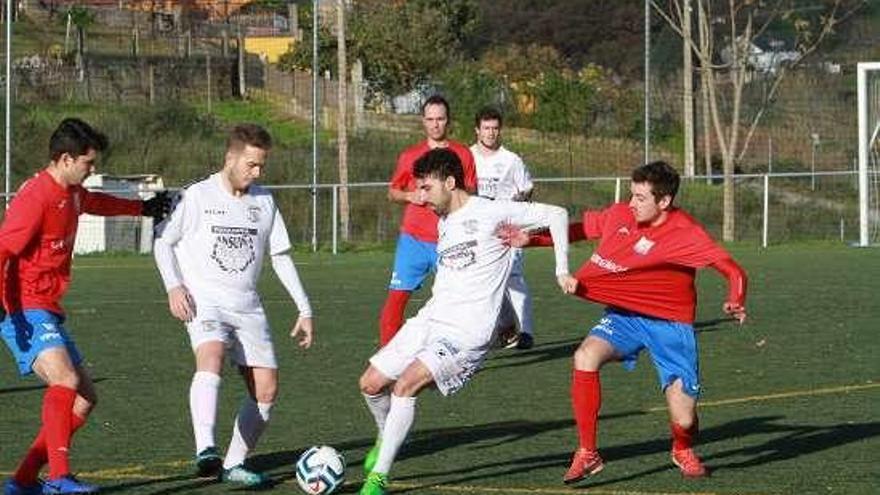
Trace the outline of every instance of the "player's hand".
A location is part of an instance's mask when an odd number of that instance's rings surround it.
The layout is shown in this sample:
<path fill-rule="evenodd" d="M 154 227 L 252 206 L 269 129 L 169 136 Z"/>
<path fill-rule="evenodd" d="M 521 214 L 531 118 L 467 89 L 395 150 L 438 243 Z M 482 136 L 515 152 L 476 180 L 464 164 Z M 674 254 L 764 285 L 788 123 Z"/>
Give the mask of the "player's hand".
<path fill-rule="evenodd" d="M 195 305 L 187 289 L 183 286 L 177 286 L 168 291 L 169 309 L 173 316 L 184 322 L 189 322 L 196 316 Z"/>
<path fill-rule="evenodd" d="M 726 314 L 730 315 L 736 319 L 741 326 L 747 317 L 745 308 L 741 305 L 735 303 L 727 302 L 723 306 L 723 310 Z"/>
<path fill-rule="evenodd" d="M 500 223 L 495 230 L 495 235 L 501 240 L 503 244 L 513 247 L 521 248 L 527 246 L 529 242 L 529 235 L 517 225 L 509 223 Z"/>
<path fill-rule="evenodd" d="M 171 198 L 167 191 L 159 191 L 151 198 L 142 202 L 142 216 L 148 216 L 153 218 L 155 224 L 157 224 L 163 220 L 170 212 L 171 208 Z"/>
<path fill-rule="evenodd" d="M 313 339 L 313 319 L 310 317 L 299 316 L 289 335 L 294 339 L 298 339 L 298 344 L 302 349 L 307 349 L 311 346 Z"/>
<path fill-rule="evenodd" d="M 564 294 L 574 294 L 576 291 L 579 283 L 576 278 L 569 274 L 557 275 L 557 282 L 559 286 Z"/>
<path fill-rule="evenodd" d="M 411 203 L 418 206 L 422 206 L 426 203 L 423 195 L 419 190 L 415 190 L 407 192 L 407 200 Z"/>

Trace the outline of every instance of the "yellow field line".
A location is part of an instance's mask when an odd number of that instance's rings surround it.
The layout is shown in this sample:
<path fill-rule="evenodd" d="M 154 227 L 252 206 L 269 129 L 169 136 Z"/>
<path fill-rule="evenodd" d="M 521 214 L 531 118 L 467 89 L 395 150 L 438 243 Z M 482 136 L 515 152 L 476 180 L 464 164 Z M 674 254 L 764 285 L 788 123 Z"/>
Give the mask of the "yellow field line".
<path fill-rule="evenodd" d="M 467 485 L 426 485 L 392 482 L 389 487 L 403 489 L 423 489 L 441 492 L 482 494 L 482 493 L 523 494 L 562 495 L 571 495 L 579 492 L 579 490 L 570 488 L 536 488 L 496 487 L 487 487 Z M 591 495 L 719 495 L 725 492 L 655 492 L 605 489 L 591 487 L 587 490 L 582 491 Z M 743 495 L 743 492 L 735 492 L 739 495 Z"/>
<path fill-rule="evenodd" d="M 757 395 L 738 398 L 724 399 L 712 401 L 700 401 L 699 407 L 703 408 L 751 402 L 755 402 L 773 400 L 796 397 L 802 397 L 824 395 L 838 393 L 846 393 L 880 387 L 880 383 L 869 383 L 858 385 L 849 385 L 807 390 L 793 391 L 762 395 Z M 649 412 L 658 412 L 667 410 L 666 406 L 658 406 L 648 409 Z"/>

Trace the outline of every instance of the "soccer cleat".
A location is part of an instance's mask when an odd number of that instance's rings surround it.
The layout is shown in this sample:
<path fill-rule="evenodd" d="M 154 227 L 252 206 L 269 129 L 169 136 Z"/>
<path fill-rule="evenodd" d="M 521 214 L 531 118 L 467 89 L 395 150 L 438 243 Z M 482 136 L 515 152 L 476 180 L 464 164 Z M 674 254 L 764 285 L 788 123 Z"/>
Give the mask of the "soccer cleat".
<path fill-rule="evenodd" d="M 387 475 L 376 472 L 370 472 L 365 481 L 364 484 L 359 492 L 359 495 L 387 495 L 387 483 L 388 485 Z"/>
<path fill-rule="evenodd" d="M 95 494 L 99 492 L 98 486 L 77 480 L 73 475 L 69 474 L 58 478 L 46 480 L 43 484 L 42 495 L 85 494 Z"/>
<path fill-rule="evenodd" d="M 195 458 L 195 461 L 197 476 L 202 477 L 211 477 L 215 476 L 219 473 L 222 466 L 222 459 L 215 447 L 207 447 L 197 454 Z"/>
<path fill-rule="evenodd" d="M 709 476 L 709 472 L 701 460 L 691 448 L 672 450 L 671 455 L 672 461 L 680 470 L 683 477 L 690 478 L 700 478 Z"/>
<path fill-rule="evenodd" d="M 268 481 L 268 477 L 261 473 L 249 470 L 242 464 L 238 465 L 228 469 L 223 469 L 220 477 L 221 481 L 226 482 L 240 484 L 249 488 L 264 486 Z"/>
<path fill-rule="evenodd" d="M 4 482 L 3 489 L 3 495 L 41 495 L 43 492 L 42 482 L 38 481 L 31 485 L 24 485 L 18 482 L 13 478 L 9 478 Z"/>
<path fill-rule="evenodd" d="M 363 464 L 363 469 L 366 476 L 373 470 L 378 459 L 381 444 L 381 440 L 377 440 L 374 445 L 367 453 L 364 459 Z"/>
<path fill-rule="evenodd" d="M 521 350 L 526 350 L 531 349 L 534 345 L 534 339 L 532 335 L 528 333 L 520 333 L 518 339 L 516 343 L 516 349 Z"/>
<path fill-rule="evenodd" d="M 563 482 L 566 484 L 574 483 L 583 479 L 588 476 L 594 475 L 600 472 L 604 467 L 604 462 L 597 450 L 592 450 L 580 448 L 574 453 L 570 467 L 563 477 Z"/>

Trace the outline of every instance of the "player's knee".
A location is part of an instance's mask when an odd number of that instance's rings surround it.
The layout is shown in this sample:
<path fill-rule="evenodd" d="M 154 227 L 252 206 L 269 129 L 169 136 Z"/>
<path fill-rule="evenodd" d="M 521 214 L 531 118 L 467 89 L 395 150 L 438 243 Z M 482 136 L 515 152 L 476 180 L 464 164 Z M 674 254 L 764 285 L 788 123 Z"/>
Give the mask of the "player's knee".
<path fill-rule="evenodd" d="M 392 394 L 398 397 L 411 397 L 415 396 L 419 389 L 418 384 L 411 383 L 405 380 L 398 380 L 394 385 L 392 392 Z"/>
<path fill-rule="evenodd" d="M 381 394 L 384 388 L 384 384 L 377 380 L 375 378 L 368 370 L 359 378 L 359 386 L 362 393 L 369 395 L 376 395 Z"/>
<path fill-rule="evenodd" d="M 97 398 L 94 394 L 89 394 L 88 396 L 78 395 L 75 400 L 73 408 L 73 414 L 82 418 L 87 418 L 98 403 Z"/>
<path fill-rule="evenodd" d="M 259 389 L 255 391 L 255 396 L 254 398 L 257 403 L 265 403 L 267 404 L 276 402 L 277 396 L 277 392 L 278 388 L 276 383 L 275 385 L 264 385 Z"/>
<path fill-rule="evenodd" d="M 81 384 L 81 380 L 77 373 L 72 369 L 55 369 L 47 373 L 47 381 L 49 386 L 60 386 L 72 389 L 77 390 Z"/>
<path fill-rule="evenodd" d="M 600 368 L 602 363 L 600 358 L 595 349 L 588 345 L 582 345 L 574 352 L 574 365 L 575 369 L 583 371 L 596 371 Z"/>

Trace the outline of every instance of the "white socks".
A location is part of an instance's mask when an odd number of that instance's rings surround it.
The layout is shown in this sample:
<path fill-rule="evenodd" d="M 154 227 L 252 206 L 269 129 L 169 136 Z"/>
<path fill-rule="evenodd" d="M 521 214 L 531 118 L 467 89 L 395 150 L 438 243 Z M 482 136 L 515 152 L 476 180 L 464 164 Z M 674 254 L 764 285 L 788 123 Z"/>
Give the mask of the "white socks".
<path fill-rule="evenodd" d="M 383 392 L 377 395 L 362 394 L 367 404 L 369 410 L 373 416 L 377 425 L 378 435 L 379 439 L 382 436 L 391 404 L 391 394 L 387 392 Z"/>
<path fill-rule="evenodd" d="M 224 469 L 229 469 L 243 463 L 249 451 L 254 448 L 268 421 L 273 403 L 258 403 L 248 396 L 244 400 L 241 405 L 236 419 L 232 437 L 223 464 Z"/>
<path fill-rule="evenodd" d="M 416 397 L 399 397 L 392 394 L 390 398 L 390 404 L 381 438 L 380 450 L 376 464 L 372 471 L 385 474 L 389 473 L 390 468 L 414 421 Z"/>
<path fill-rule="evenodd" d="M 216 421 L 219 386 L 221 382 L 221 377 L 214 373 L 203 371 L 197 371 L 193 377 L 190 390 L 190 409 L 197 454 L 206 448 L 215 446 L 214 429 Z"/>

